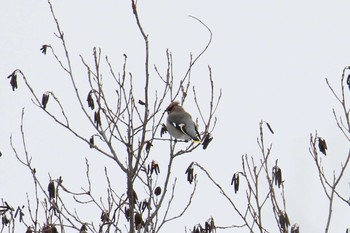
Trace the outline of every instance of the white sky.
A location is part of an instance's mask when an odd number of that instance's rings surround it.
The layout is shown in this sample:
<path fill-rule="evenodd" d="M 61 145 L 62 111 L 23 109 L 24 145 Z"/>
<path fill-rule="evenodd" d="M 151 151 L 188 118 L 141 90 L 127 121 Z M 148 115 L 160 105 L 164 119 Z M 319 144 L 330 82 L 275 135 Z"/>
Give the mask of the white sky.
<path fill-rule="evenodd" d="M 328 176 L 335 169 L 339 169 L 341 160 L 348 152 L 348 143 L 337 128 L 332 113 L 332 108 L 341 111 L 335 99 L 326 85 L 325 78 L 338 90 L 342 69 L 350 63 L 349 1 L 339 1 L 326 3 L 322 1 L 214 1 L 166 1 L 139 1 L 140 16 L 151 43 L 151 63 L 165 69 L 165 51 L 168 47 L 173 52 L 175 76 L 182 77 L 187 68 L 189 53 L 198 54 L 208 41 L 208 32 L 198 23 L 187 16 L 192 15 L 198 17 L 210 27 L 213 33 L 213 41 L 211 47 L 198 63 L 192 74 L 192 81 L 205 100 L 207 87 L 208 65 L 212 67 L 216 89 L 223 89 L 223 98 L 217 113 L 218 124 L 214 134 L 214 140 L 206 151 L 199 150 L 176 161 L 175 167 L 179 182 L 179 204 L 184 189 L 189 189 L 184 172 L 191 161 L 196 161 L 206 167 L 229 193 L 231 188 L 229 184 L 233 173 L 241 169 L 241 155 L 247 153 L 258 158 L 259 154 L 256 139 L 260 120 L 267 120 L 275 131 L 274 135 L 266 134 L 266 141 L 273 144 L 273 161 L 278 159 L 285 180 L 288 215 L 292 223 L 299 223 L 302 232 L 319 232 L 324 231 L 328 206 L 314 165 L 308 150 L 310 134 L 318 130 L 319 135 L 326 139 L 329 147 L 328 156 L 323 160 Z M 46 0 L 15 0 L 2 2 L 0 9 L 0 107 L 0 150 L 3 155 L 0 159 L 0 197 L 15 205 L 26 204 L 25 191 L 32 192 L 32 183 L 29 172 L 16 161 L 9 145 L 9 138 L 11 133 L 20 150 L 20 115 L 22 107 L 26 107 L 25 125 L 29 151 L 33 157 L 33 163 L 43 181 L 48 180 L 48 172 L 55 178 L 62 175 L 65 183 L 78 189 L 86 184 L 84 158 L 89 158 L 96 182 L 103 179 L 103 167 L 108 166 L 113 172 L 113 165 L 109 159 L 99 157 L 76 139 L 59 127 L 36 107 L 31 104 L 29 92 L 25 90 L 23 80 L 19 80 L 19 89 L 13 92 L 6 77 L 16 68 L 21 68 L 38 93 L 51 90 L 71 107 L 72 121 L 84 132 L 88 131 L 75 110 L 67 90 L 69 81 L 51 55 L 42 55 L 39 50 L 42 44 L 51 44 L 58 52 L 60 43 L 53 34 L 56 30 Z M 52 1 L 67 41 L 77 76 L 84 78 L 86 73 L 78 58 L 81 53 L 90 63 L 93 46 L 101 47 L 104 55 L 108 55 L 116 70 L 121 71 L 124 52 L 128 55 L 129 61 L 128 67 L 135 77 L 143 73 L 143 42 L 137 30 L 128 0 L 104 0 L 100 1 L 84 0 Z M 183 232 L 185 226 L 190 227 L 213 216 L 219 226 L 241 223 L 203 174 L 198 172 L 199 184 L 198 196 L 189 213 L 176 225 L 169 225 L 174 232 Z M 336 200 L 330 232 L 344 232 L 349 225 L 350 208 Z M 340 190 L 345 196 L 350 195 L 348 168 Z M 244 192 L 235 196 L 232 190 L 232 198 L 238 202 L 244 201 Z M 194 102 L 189 99 L 184 108 L 194 110 Z M 156 154 L 154 160 L 162 161 L 162 154 Z M 123 178 L 116 178 L 115 182 L 125 184 Z M 198 117 L 198 112 L 192 112 L 193 117 Z"/>

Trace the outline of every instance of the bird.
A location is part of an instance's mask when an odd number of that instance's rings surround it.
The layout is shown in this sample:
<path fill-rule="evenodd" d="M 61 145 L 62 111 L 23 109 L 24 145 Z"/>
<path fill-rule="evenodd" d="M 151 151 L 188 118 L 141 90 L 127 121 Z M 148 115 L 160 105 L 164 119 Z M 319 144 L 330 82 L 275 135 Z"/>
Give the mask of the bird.
<path fill-rule="evenodd" d="M 187 142 L 191 140 L 200 143 L 201 139 L 197 126 L 189 113 L 185 111 L 183 107 L 179 105 L 180 103 L 176 101 L 174 101 L 167 107 L 165 111 L 168 113 L 166 124 L 167 129 L 170 135 L 176 139 L 182 139 L 186 141 Z"/>

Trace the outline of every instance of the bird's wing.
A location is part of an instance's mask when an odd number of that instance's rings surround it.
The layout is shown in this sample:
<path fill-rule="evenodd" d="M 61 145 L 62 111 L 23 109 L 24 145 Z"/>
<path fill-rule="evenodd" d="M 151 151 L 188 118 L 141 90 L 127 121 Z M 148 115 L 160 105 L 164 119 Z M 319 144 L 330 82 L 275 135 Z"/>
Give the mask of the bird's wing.
<path fill-rule="evenodd" d="M 185 134 L 189 136 L 190 136 L 185 130 L 185 125 L 186 124 L 182 123 L 179 124 L 173 121 L 171 122 L 170 122 L 173 127 Z"/>
<path fill-rule="evenodd" d="M 193 127 L 195 131 L 195 135 L 192 134 L 194 133 L 191 133 L 187 132 L 186 128 L 189 129 L 192 127 L 186 127 L 186 125 L 184 124 L 180 124 L 175 127 L 180 130 L 182 130 L 180 131 L 194 140 L 194 141 L 198 142 L 202 141 L 201 140 L 198 130 L 196 126 L 193 121 Z"/>
<path fill-rule="evenodd" d="M 169 115 L 168 120 L 169 122 L 173 127 L 194 140 L 195 141 L 200 142 L 200 138 L 198 130 L 190 115 L 186 112 L 184 113 L 182 113 L 181 117 L 176 113 Z"/>

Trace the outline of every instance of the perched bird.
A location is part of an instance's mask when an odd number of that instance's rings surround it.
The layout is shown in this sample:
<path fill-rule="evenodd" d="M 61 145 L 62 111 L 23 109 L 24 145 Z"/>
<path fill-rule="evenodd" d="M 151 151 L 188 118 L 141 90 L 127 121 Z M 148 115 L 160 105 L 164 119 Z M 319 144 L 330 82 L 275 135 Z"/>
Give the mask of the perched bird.
<path fill-rule="evenodd" d="M 200 142 L 201 140 L 197 127 L 197 125 L 193 121 L 191 115 L 184 110 L 179 104 L 179 102 L 175 101 L 168 106 L 166 110 L 168 114 L 166 125 L 168 131 L 171 136 L 177 139 L 182 139 L 186 141 L 188 141 L 192 140 L 196 142 Z"/>

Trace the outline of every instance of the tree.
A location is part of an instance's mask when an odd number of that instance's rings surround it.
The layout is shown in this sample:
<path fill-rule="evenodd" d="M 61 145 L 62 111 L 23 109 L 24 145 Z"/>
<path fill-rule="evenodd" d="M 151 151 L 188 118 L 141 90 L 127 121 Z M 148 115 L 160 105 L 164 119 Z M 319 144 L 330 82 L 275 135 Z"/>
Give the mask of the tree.
<path fill-rule="evenodd" d="M 223 207 L 224 211 L 233 212 L 232 224 L 226 226 L 215 216 L 209 217 L 207 221 L 188 227 L 189 232 L 241 231 L 254 232 L 299 232 L 299 226 L 288 214 L 287 196 L 284 192 L 289 180 L 294 178 L 282 175 L 286 168 L 281 165 L 280 160 L 273 160 L 272 156 L 275 152 L 266 135 L 274 134 L 273 128 L 266 120 L 259 123 L 258 148 L 258 155 L 242 154 L 241 159 L 241 170 L 232 171 L 232 177 L 218 181 L 210 169 L 193 160 L 183 172 L 192 190 L 188 197 L 179 197 L 183 202 L 179 214 L 171 215 L 171 211 L 176 205 L 178 177 L 174 175 L 174 162 L 191 151 L 204 149 L 212 139 L 212 132 L 216 124 L 215 112 L 221 97 L 221 92 L 216 98 L 211 68 L 209 66 L 209 105 L 205 108 L 197 96 L 198 89 L 192 84 L 191 75 L 197 61 L 206 51 L 211 42 L 211 31 L 204 23 L 193 17 L 207 29 L 210 34 L 209 42 L 197 57 L 191 55 L 189 65 L 184 76 L 179 81 L 174 77 L 173 56 L 169 50 L 166 51 L 166 68 L 162 69 L 155 65 L 151 70 L 149 38 L 141 23 L 136 2 L 131 0 L 131 8 L 144 44 L 145 56 L 142 79 L 129 69 L 129 55 L 123 54 L 123 65 L 120 72 L 116 72 L 113 64 L 108 57 L 104 57 L 101 49 L 94 47 L 92 59 L 81 56 L 81 61 L 86 71 L 86 82 L 82 82 L 74 70 L 75 64 L 71 59 L 71 52 L 67 47 L 67 41 L 50 0 L 48 2 L 57 30 L 56 35 L 63 46 L 62 51 L 47 43 L 40 48 L 43 54 L 53 56 L 71 82 L 73 94 L 79 105 L 72 111 L 82 113 L 89 126 L 88 134 L 72 121 L 67 104 L 54 92 L 45 90 L 42 94 L 38 94 L 31 82 L 32 78 L 18 68 L 8 76 L 13 91 L 21 88 L 22 78 L 32 97 L 33 103 L 59 125 L 94 151 L 113 162 L 114 167 L 123 174 L 124 184 L 116 186 L 111 171 L 105 168 L 105 178 L 107 182 L 107 195 L 100 198 L 94 194 L 94 185 L 91 179 L 94 175 L 90 168 L 90 162 L 86 159 L 86 184 L 80 192 L 67 184 L 67 177 L 52 177 L 49 173 L 49 182 L 39 179 L 27 141 L 25 126 L 25 110 L 22 111 L 21 124 L 22 145 L 24 149 L 23 154 L 11 136 L 11 145 L 17 158 L 30 171 L 34 181 L 35 198 L 28 197 L 27 204 L 15 207 L 3 199 L 1 209 L 3 231 L 15 232 L 17 221 L 23 222 L 29 231 L 42 232 L 69 231 L 73 229 L 80 232 L 161 232 L 167 223 L 183 217 L 195 198 L 199 179 L 207 181 L 207 189 L 219 190 L 218 198 L 223 197 L 228 204 Z M 340 169 L 334 168 L 333 176 L 327 176 L 322 157 L 327 155 L 327 141 L 316 133 L 310 135 L 310 146 L 309 151 L 326 198 L 329 203 L 325 224 L 325 232 L 330 232 L 335 199 L 348 207 L 349 201 L 346 195 L 338 189 L 339 185 L 345 182 L 350 154 L 345 155 L 341 163 Z M 191 101 L 191 94 L 199 114 L 199 124 L 203 138 L 203 144 L 175 141 L 164 136 L 165 129 L 162 124 L 166 116 L 163 110 L 173 99 L 181 99 L 182 104 Z M 326 79 L 328 86 L 340 104 L 343 117 L 339 117 L 337 110 L 333 111 L 339 129 L 349 142 L 349 108 L 346 101 L 347 92 L 346 85 L 350 84 L 350 78 L 345 76 L 350 67 L 346 67 L 342 74 L 340 96 L 332 87 Z M 99 220 L 82 218 L 80 208 L 77 212 L 67 197 L 72 197 L 75 203 L 97 207 L 101 214 Z M 160 152 L 168 155 L 165 163 L 154 161 L 152 155 Z M 224 189 L 226 183 L 231 183 L 231 189 Z M 161 88 L 153 84 L 159 81 Z"/>
<path fill-rule="evenodd" d="M 191 16 L 208 30 L 210 36 L 207 45 L 197 56 L 190 56 L 189 65 L 185 74 L 180 80 L 174 79 L 172 53 L 166 50 L 167 68 L 161 71 L 156 65 L 151 72 L 149 40 L 148 36 L 142 25 L 135 0 L 131 0 L 131 7 L 139 32 L 144 43 L 144 78 L 135 80 L 132 72 L 128 70 L 128 57 L 125 53 L 122 70 L 117 74 L 107 56 L 103 62 L 102 49 L 93 48 L 93 60 L 92 65 L 81 55 L 81 61 L 86 70 L 85 84 L 81 83 L 74 72 L 74 65 L 71 59 L 71 53 L 68 49 L 65 35 L 54 10 L 53 4 L 48 0 L 51 13 L 56 26 L 56 36 L 62 44 L 61 52 L 49 44 L 42 45 L 41 52 L 45 55 L 51 54 L 70 80 L 73 93 L 79 104 L 74 110 L 83 112 L 84 118 L 90 125 L 90 136 L 88 137 L 72 124 L 66 106 L 54 92 L 46 91 L 41 95 L 36 92 L 25 72 L 16 68 L 8 77 L 14 92 L 22 78 L 31 95 L 33 103 L 50 117 L 57 124 L 103 156 L 108 157 L 125 176 L 126 189 L 117 189 L 113 187 L 110 175 L 106 169 L 105 174 L 108 185 L 108 194 L 103 200 L 93 196 L 89 163 L 86 159 L 87 187 L 81 192 L 77 192 L 66 186 L 63 177 L 51 178 L 48 185 L 38 179 L 26 141 L 24 126 L 25 111 L 22 109 L 21 131 L 24 156 L 19 152 L 11 136 L 11 146 L 18 160 L 31 172 L 35 186 L 35 200 L 28 199 L 29 219 L 23 219 L 25 206 L 16 210 L 5 201 L 2 212 L 3 224 L 10 231 L 15 232 L 15 220 L 19 211 L 19 220 L 25 224 L 28 232 L 65 232 L 71 228 L 81 232 L 125 232 L 124 225 L 128 232 L 159 232 L 166 223 L 175 220 L 183 215 L 191 203 L 196 187 L 195 179 L 192 192 L 179 215 L 169 217 L 168 213 L 173 204 L 177 178 L 172 178 L 173 162 L 180 156 L 201 148 L 205 149 L 212 139 L 212 132 L 215 127 L 216 119 L 214 115 L 222 94 L 215 98 L 214 85 L 210 66 L 208 81 L 210 95 L 206 113 L 203 110 L 202 103 L 197 99 L 196 88 L 191 82 L 191 72 L 198 59 L 205 53 L 211 42 L 211 31 L 201 20 Z M 165 107 L 176 99 L 180 99 L 182 105 L 188 100 L 191 95 L 201 117 L 197 121 L 201 126 L 202 143 L 178 141 L 165 137 L 166 127 L 162 123 L 166 116 Z M 101 217 L 98 227 L 95 221 L 81 219 L 78 213 L 67 204 L 62 193 L 71 195 L 77 203 L 97 206 L 101 211 Z M 162 166 L 152 159 L 153 147 L 160 143 L 168 143 L 167 155 L 167 164 Z M 107 64 L 109 72 L 105 75 L 102 63 Z M 39 193 L 45 195 L 41 200 Z"/>
<path fill-rule="evenodd" d="M 238 228 L 238 229 L 245 228 L 250 232 L 267 232 L 296 233 L 300 232 L 299 225 L 290 220 L 287 213 L 287 202 L 285 196 L 285 187 L 287 184 L 282 175 L 282 169 L 278 165 L 278 160 L 271 166 L 272 143 L 266 146 L 264 128 L 268 129 L 269 133 L 275 134 L 270 124 L 262 120 L 259 125 L 259 130 L 260 134 L 257 140 L 260 152 L 260 157 L 244 154 L 241 158 L 242 166 L 242 170 L 234 173 L 231 182 L 235 195 L 239 192 L 245 192 L 246 201 L 242 209 L 233 196 L 223 188 L 221 183 L 215 180 L 207 169 L 197 163 L 191 164 L 192 168 L 197 167 L 220 192 L 240 220 L 240 224 L 236 223 L 229 226 L 216 226 L 217 229 Z M 349 168 L 350 155 L 350 151 L 340 158 L 340 168 L 333 168 L 332 176 L 327 176 L 322 159 L 323 156 L 327 156 L 327 144 L 324 138 L 318 136 L 317 130 L 315 134 L 310 134 L 310 143 L 309 152 L 315 164 L 318 176 L 326 198 L 328 201 L 328 210 L 324 213 L 326 221 L 324 225 L 325 232 L 330 232 L 331 226 L 332 215 L 335 210 L 333 205 L 336 200 L 340 201 L 345 208 L 350 205 L 350 199 L 346 193 L 342 193 L 339 189 L 341 183 L 345 184 L 347 182 L 344 176 Z M 346 85 L 350 88 L 350 74 L 346 77 L 350 66 L 344 67 L 340 82 L 340 95 L 335 91 L 326 78 L 326 82 L 331 92 L 340 104 L 341 115 L 333 108 L 333 114 L 337 125 L 339 129 L 345 137 L 345 141 L 350 142 L 350 109 L 347 105 L 347 100 L 348 92 Z M 275 218 L 275 226 L 271 226 L 266 220 Z M 240 190 L 242 183 L 247 187 L 244 191 Z M 344 232 L 350 230 L 344 226 Z M 203 228 L 199 225 L 197 229 Z"/>
<path fill-rule="evenodd" d="M 345 204 L 350 205 L 350 197 L 346 197 L 346 194 L 342 193 L 338 191 L 338 187 L 344 180 L 344 174 L 348 170 L 350 158 L 350 149 L 347 155 L 341 157 L 340 161 L 340 168 L 333 170 L 333 175 L 330 177 L 326 175 L 320 152 L 325 156 L 327 155 L 327 144 L 324 138 L 318 136 L 316 130 L 316 133 L 310 135 L 310 146 L 309 151 L 315 163 L 320 181 L 326 197 L 329 203 L 329 206 L 327 216 L 327 221 L 325 227 L 325 232 L 330 232 L 331 221 L 332 217 L 333 209 L 333 204 L 336 198 L 337 198 Z M 347 104 L 347 96 L 346 83 L 350 89 L 350 73 L 345 80 L 347 71 L 350 69 L 349 65 L 343 69 L 342 75 L 340 81 L 340 94 L 339 96 L 326 78 L 326 82 L 329 88 L 339 103 L 341 107 L 341 114 L 337 113 L 337 111 L 333 108 L 333 114 L 337 125 L 339 129 L 343 134 L 348 143 L 350 141 L 350 108 Z"/>
<path fill-rule="evenodd" d="M 259 125 L 259 130 L 260 134 L 257 140 L 260 152 L 260 156 L 250 156 L 246 154 L 242 155 L 241 159 L 242 165 L 242 170 L 234 172 L 231 181 L 235 195 L 241 191 L 246 197 L 246 201 L 242 207 L 235 197 L 228 191 L 223 188 L 223 182 L 218 182 L 206 168 L 195 162 L 190 165 L 193 173 L 195 168 L 199 169 L 220 193 L 228 203 L 228 208 L 232 209 L 239 221 L 229 226 L 216 226 L 216 229 L 239 229 L 244 228 L 251 232 L 267 232 L 296 233 L 300 232 L 298 223 L 292 222 L 287 213 L 287 202 L 285 194 L 285 186 L 289 183 L 286 183 L 282 175 L 282 168 L 278 166 L 278 160 L 275 160 L 274 165 L 271 165 L 272 143 L 267 146 L 265 139 L 264 129 L 268 129 L 269 133 L 275 134 L 270 124 L 265 121 L 261 121 Z M 332 215 L 334 211 L 334 201 L 339 200 L 346 209 L 350 204 L 350 199 L 347 194 L 340 191 L 339 187 L 341 183 L 346 184 L 346 179 L 344 176 L 349 168 L 350 155 L 350 151 L 340 158 L 340 168 L 333 168 L 332 176 L 327 176 L 323 162 L 322 157 L 327 155 L 327 144 L 324 138 L 318 136 L 317 130 L 315 134 L 310 134 L 310 146 L 309 150 L 311 157 L 314 161 L 318 176 L 326 198 L 328 201 L 328 211 L 324 212 L 326 223 L 321 222 L 318 224 L 324 224 L 325 232 L 330 232 L 331 226 Z M 344 136 L 347 142 L 350 142 L 350 109 L 347 105 L 347 92 L 346 83 L 350 90 L 350 73 L 346 79 L 346 74 L 350 68 L 348 65 L 343 71 L 340 82 L 340 95 L 335 91 L 326 78 L 326 82 L 329 88 L 339 103 L 341 108 L 340 116 L 334 108 L 333 110 L 334 118 L 339 129 Z M 203 226 L 200 224 L 194 227 L 193 232 L 202 232 Z M 275 219 L 275 225 L 271 225 L 267 220 Z M 344 226 L 344 232 L 350 230 Z M 241 190 L 241 186 L 245 187 L 245 190 Z M 211 218 L 209 222 L 213 221 Z M 204 224 L 207 226 L 208 222 Z"/>

